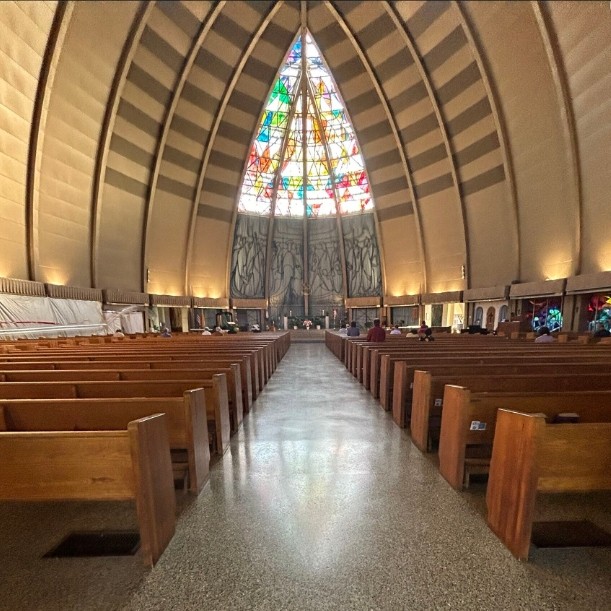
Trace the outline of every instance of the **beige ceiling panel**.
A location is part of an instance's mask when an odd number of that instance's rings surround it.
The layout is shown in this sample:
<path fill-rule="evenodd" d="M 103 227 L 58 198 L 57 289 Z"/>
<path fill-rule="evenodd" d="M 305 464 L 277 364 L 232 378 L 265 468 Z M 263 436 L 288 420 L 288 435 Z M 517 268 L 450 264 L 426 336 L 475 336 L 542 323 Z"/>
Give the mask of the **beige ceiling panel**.
<path fill-rule="evenodd" d="M 107 158 L 107 167 L 112 168 L 139 182 L 146 184 L 149 179 L 150 172 L 149 168 L 143 166 L 111 150 L 109 150 Z"/>
<path fill-rule="evenodd" d="M 368 175 L 372 183 L 379 183 L 399 178 L 405 178 L 405 173 L 402 165 L 397 163 L 398 164 L 392 164 L 373 171 L 369 171 Z"/>
<path fill-rule="evenodd" d="M 400 0 L 395 3 L 397 9 L 403 18 L 404 19 L 408 19 L 414 15 L 428 0 Z"/>
<path fill-rule="evenodd" d="M 148 239 L 149 243 L 147 266 L 149 270 L 149 283 L 146 291 L 162 294 L 183 294 L 185 278 L 185 255 L 191 211 L 191 202 L 175 195 L 158 189 L 155 198 L 155 213 L 149 225 Z"/>
<path fill-rule="evenodd" d="M 501 182 L 464 198 L 469 230 L 470 264 L 470 270 L 469 287 L 484 287 L 493 286 L 495 282 L 506 284 L 511 283 L 516 266 L 515 262 L 517 254 L 513 238 L 513 232 L 506 230 L 511 226 L 512 218 L 506 183 Z M 497 201 L 503 204 L 497 208 L 491 208 L 490 201 Z"/>
<path fill-rule="evenodd" d="M 215 142 L 216 147 L 215 148 L 222 151 L 226 154 L 230 156 L 237 157 L 241 158 L 244 151 L 244 147 L 243 143 L 239 143 L 224 137 L 217 135 Z"/>
<path fill-rule="evenodd" d="M 460 166 L 460 177 L 463 182 L 474 178 L 492 168 L 502 165 L 502 156 L 499 148 L 496 148 L 484 154 L 483 154 L 467 164 Z"/>
<path fill-rule="evenodd" d="M 215 180 L 228 184 L 226 185 L 238 186 L 241 178 L 241 174 L 237 174 L 235 171 L 222 167 L 216 166 L 218 165 L 209 164 L 207 174 L 208 176 L 212 176 Z"/>
<path fill-rule="evenodd" d="M 421 82 L 421 78 L 416 68 L 412 65 L 402 70 L 391 78 L 382 82 L 383 88 L 392 106 L 395 99 L 407 90 Z M 407 51 L 405 57 L 408 58 Z"/>
<path fill-rule="evenodd" d="M 452 139 L 455 150 L 458 152 L 475 142 L 479 140 L 484 136 L 496 131 L 496 127 L 492 114 L 484 114 L 481 119 L 475 121 L 468 127 L 453 135 Z"/>
<path fill-rule="evenodd" d="M 166 107 L 162 101 L 154 99 L 141 90 L 139 87 L 128 81 L 124 86 L 122 98 L 156 121 L 161 122 L 165 112 Z"/>
<path fill-rule="evenodd" d="M 19 2 L 17 3 L 19 10 L 23 12 L 37 27 L 42 33 L 47 34 L 50 21 L 53 17 L 57 2 L 53 1 L 51 2 Z M 3 3 L 3 12 L 5 9 L 5 5 L 10 3 Z"/>
<path fill-rule="evenodd" d="M 147 26 L 156 33 L 168 43 L 177 51 L 182 55 L 186 54 L 191 44 L 191 38 L 171 19 L 163 13 L 161 9 L 157 9 L 152 12 L 150 19 L 147 22 Z"/>
<path fill-rule="evenodd" d="M 32 116 L 42 60 L 53 18 L 55 5 L 51 4 L 3 2 L 0 8 L 0 147 L 3 154 L 0 160 L 0 218 L 1 222 L 0 237 L 0 275 L 21 278 L 29 278 L 26 233 L 25 189 L 27 176 L 28 150 Z"/>
<path fill-rule="evenodd" d="M 0 276 L 18 278 L 27 276 L 27 266 L 26 251 L 24 242 L 25 236 L 25 216 L 23 212 L 22 197 L 18 203 L 5 198 L 0 193 L 0 226 L 2 230 L 0 234 Z M 0 180 L 0 188 L 7 188 L 7 182 Z M 17 192 L 23 189 L 22 185 L 15 183 L 15 188 Z M 12 195 L 17 196 L 18 192 Z"/>
<path fill-rule="evenodd" d="M 423 34 L 417 37 L 417 44 L 422 54 L 426 54 L 439 45 L 458 27 L 458 21 L 453 10 L 447 10 L 435 18 L 430 27 L 427 28 Z"/>
<path fill-rule="evenodd" d="M 160 174 L 168 177 L 185 185 L 195 185 L 197 180 L 197 174 L 174 163 L 165 160 L 161 162 L 160 170 Z"/>
<path fill-rule="evenodd" d="M 419 185 L 440 176 L 450 173 L 451 169 L 451 165 L 446 155 L 443 159 L 412 172 L 414 182 Z"/>
<path fill-rule="evenodd" d="M 582 185 L 582 200 L 583 220 L 581 273 L 592 273 L 611 270 L 611 207 L 609 201 L 611 190 L 611 54 L 610 50 L 611 30 L 610 8 L 607 2 L 567 2 L 563 3 L 551 3 L 547 8 L 553 24 L 559 47 L 562 53 L 568 91 L 573 107 Z"/>
<path fill-rule="evenodd" d="M 213 74 L 203 70 L 199 65 L 194 64 L 189 72 L 188 81 L 200 89 L 206 92 L 217 99 L 221 97 L 226 85 L 225 81 L 215 78 Z M 208 50 L 216 48 L 211 45 L 204 43 L 204 49 Z"/>
<path fill-rule="evenodd" d="M 226 63 L 233 66 L 239 62 L 242 50 L 237 47 L 226 39 L 217 34 L 213 28 L 209 34 L 206 46 L 215 49 L 223 49 L 222 59 Z"/>
<path fill-rule="evenodd" d="M 101 287 L 113 287 L 127 290 L 140 291 L 142 287 L 141 251 L 144 210 L 141 198 L 106 183 L 104 187 L 104 213 L 101 218 L 100 225 L 100 234 L 105 237 L 100 243 L 98 267 L 99 283 Z"/>
<path fill-rule="evenodd" d="M 144 46 L 140 45 L 137 52 L 134 57 L 133 64 L 151 76 L 169 90 L 173 87 L 175 76 L 175 71 L 165 63 L 156 55 Z"/>
<path fill-rule="evenodd" d="M 423 236 L 427 249 L 427 276 L 429 292 L 438 292 L 442 290 L 460 290 L 461 287 L 448 288 L 446 283 L 453 283 L 456 279 L 456 274 L 460 279 L 460 268 L 465 262 L 465 248 L 462 230 L 462 219 L 455 203 L 454 191 L 449 188 L 442 191 L 420 198 L 420 215 L 423 231 Z"/>
<path fill-rule="evenodd" d="M 182 0 L 181 4 L 191 12 L 198 20 L 202 20 L 206 15 L 210 9 L 212 3 L 200 0 Z"/>
<path fill-rule="evenodd" d="M 202 147 L 202 143 L 194 141 L 179 132 L 171 130 L 168 134 L 166 145 L 174 148 L 192 156 L 196 157 L 201 154 Z"/>
<path fill-rule="evenodd" d="M 465 89 L 455 97 L 443 105 L 444 112 L 449 117 L 454 117 L 473 105 L 478 101 L 486 97 L 486 92 L 481 81 L 478 81 Z M 488 114 L 489 118 L 492 126 L 492 116 Z"/>
<path fill-rule="evenodd" d="M 248 91 L 251 96 L 263 100 L 266 98 L 269 92 L 269 84 L 259 80 L 246 74 L 242 74 L 240 78 L 240 86 L 244 91 Z"/>
<path fill-rule="evenodd" d="M 155 149 L 156 140 L 153 135 L 149 134 L 127 120 L 120 116 L 117 116 L 115 120 L 115 132 L 119 133 L 122 137 L 131 142 L 136 143 L 138 147 L 149 152 L 153 152 Z"/>
<path fill-rule="evenodd" d="M 430 70 L 430 77 L 432 82 L 437 86 L 441 86 L 447 82 L 470 65 L 474 60 L 470 47 L 466 46 L 466 40 L 454 53 L 439 65 L 435 65 L 433 70 Z"/>
<path fill-rule="evenodd" d="M 194 293 L 209 297 L 222 297 L 227 295 L 227 280 L 226 275 L 228 258 L 230 254 L 228 239 L 228 224 L 217 220 L 198 217 L 195 226 L 194 244 L 190 269 L 191 286 Z"/>
<path fill-rule="evenodd" d="M 518 200 L 521 238 L 521 281 L 535 281 L 549 276 L 564 277 L 574 274 L 579 219 L 573 193 L 573 172 L 567 151 L 566 130 L 547 56 L 530 3 L 513 3 L 509 5 L 488 4 L 488 11 L 476 11 L 472 5 L 465 6 L 474 22 L 488 58 L 492 77 L 498 89 L 513 157 Z M 491 206 L 498 210 L 498 202 L 491 201 Z M 555 238 L 550 245 L 550 235 Z"/>

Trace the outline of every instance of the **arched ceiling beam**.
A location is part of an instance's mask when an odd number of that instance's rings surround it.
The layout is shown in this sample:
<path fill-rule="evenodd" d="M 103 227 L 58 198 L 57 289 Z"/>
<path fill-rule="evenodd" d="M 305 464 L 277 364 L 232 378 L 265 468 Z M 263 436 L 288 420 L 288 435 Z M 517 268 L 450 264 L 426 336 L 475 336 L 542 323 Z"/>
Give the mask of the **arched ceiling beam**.
<path fill-rule="evenodd" d="M 149 241 L 149 228 L 152 217 L 158 180 L 163 158 L 163 154 L 174 115 L 185 85 L 200 48 L 225 5 L 227 0 L 221 0 L 208 14 L 201 24 L 181 68 L 168 106 L 164 117 L 161 135 L 157 143 L 155 154 L 155 162 L 150 182 L 150 186 L 145 204 L 141 268 L 142 272 L 142 285 L 147 289 L 147 276 Z M 189 287 L 185 286 L 185 294 L 189 294 Z"/>
<path fill-rule="evenodd" d="M 25 200 L 27 254 L 28 252 L 28 271 L 30 280 L 38 280 L 37 273 L 39 263 L 38 240 L 38 205 L 41 156 L 46 126 L 47 112 L 57 65 L 74 7 L 74 2 L 59 2 L 56 8 L 40 70 L 32 116 L 28 153 Z"/>
<path fill-rule="evenodd" d="M 320 115 L 320 111 L 316 104 L 314 94 L 311 88 L 311 84 L 308 80 L 308 90 L 313 102 L 316 120 L 319 126 L 322 142 L 327 160 L 329 165 L 328 168 L 333 188 L 336 207 L 336 221 L 340 250 L 340 259 L 342 270 L 343 289 L 342 294 L 345 306 L 345 301 L 348 296 L 347 274 L 345 248 L 343 236 L 343 229 L 342 227 L 336 175 L 331 162 L 331 157 L 327 139 L 327 135 L 323 127 Z"/>
<path fill-rule="evenodd" d="M 413 185 L 411 169 L 405 151 L 403 140 L 397 126 L 387 98 L 366 54 L 351 29 L 342 16 L 329 0 L 325 0 L 325 4 L 349 39 L 363 64 L 369 76 L 382 105 L 394 137 L 405 175 L 412 202 L 417 231 L 418 247 L 421 262 L 423 285 L 421 292 L 427 292 L 427 266 L 426 247 L 424 243 L 422 226 L 419 209 L 419 202 Z M 385 294 L 386 282 L 382 241 L 378 234 L 378 246 L 380 250 L 383 282 L 383 292 Z M 376 216 L 376 228 L 377 226 L 377 214 Z"/>
<path fill-rule="evenodd" d="M 581 246 L 581 239 L 583 227 L 583 194 L 579 148 L 576 130 L 574 110 L 572 104 L 561 52 L 553 32 L 553 28 L 546 10 L 538 1 L 531 0 L 531 4 L 547 56 L 562 117 L 567 127 L 562 131 L 566 141 L 566 149 L 570 157 L 570 162 L 572 169 L 573 186 L 572 203 L 576 219 L 574 241 L 575 239 L 575 261 L 573 267 L 573 274 L 578 275 L 581 270 L 582 251 Z"/>
<path fill-rule="evenodd" d="M 506 125 L 499 101 L 499 95 L 493 80 L 488 76 L 491 71 L 480 44 L 473 34 L 472 29 L 465 10 L 461 2 L 452 0 L 453 5 L 460 20 L 462 28 L 477 64 L 490 105 L 499 141 L 505 176 L 507 181 L 513 216 L 513 229 L 515 236 L 516 263 L 514 276 L 514 280 L 519 280 L 521 272 L 521 246 L 518 199 L 512 153 L 510 148 Z"/>
<path fill-rule="evenodd" d="M 276 204 L 280 181 L 282 164 L 285 156 L 289 138 L 291 124 L 292 124 L 297 107 L 296 98 L 290 107 L 287 119 L 287 127 L 281 147 L 279 158 L 279 163 L 274 180 L 274 185 L 271 202 L 270 218 L 268 226 L 268 232 L 266 250 L 266 260 L 264 286 L 264 295 L 266 300 L 269 300 L 271 289 L 271 272 L 273 236 L 273 232 L 275 217 Z M 299 81 L 294 92 L 299 92 L 301 88 L 301 81 Z M 272 90 L 277 80 L 277 75 L 272 84 Z M 292 48 L 295 41 L 293 41 L 290 48 Z M 242 182 L 245 180 L 243 175 Z M 265 99 L 269 99 L 269 95 Z"/>
<path fill-rule="evenodd" d="M 463 228 L 465 251 L 465 276 L 466 288 L 469 288 L 470 280 L 470 254 L 468 224 L 465 204 L 461 192 L 455 160 L 453 146 L 448 134 L 447 123 L 447 118 L 440 105 L 431 81 L 431 76 L 417 48 L 411 34 L 407 29 L 404 22 L 399 17 L 396 7 L 391 6 L 388 1 L 383 1 L 384 8 L 396 27 L 412 57 L 421 79 L 424 84 L 438 124 L 450 166 L 453 188 L 459 205 Z"/>
<path fill-rule="evenodd" d="M 92 190 L 91 219 L 91 246 L 92 252 L 90 257 L 92 286 L 98 288 L 98 257 L 100 237 L 100 225 L 102 210 L 102 200 L 108 154 L 122 92 L 132 60 L 136 52 L 138 44 L 148 19 L 154 8 L 154 2 L 141 2 L 125 41 L 117 66 L 111 87 L 100 132 L 100 138 L 95 161 Z M 146 287 L 143 283 L 142 290 Z"/>
<path fill-rule="evenodd" d="M 185 253 L 185 294 L 190 294 L 190 273 L 191 261 L 198 207 L 209 160 L 214 147 L 215 139 L 228 103 L 246 64 L 258 42 L 267 27 L 284 3 L 282 0 L 273 4 L 252 37 L 232 75 L 226 87 L 214 118 L 211 130 L 210 130 L 198 176 L 198 181 L 192 205 L 191 218 Z M 229 277 L 231 246 L 229 239 L 226 258 L 228 262 L 226 280 L 226 294 L 230 295 Z"/>

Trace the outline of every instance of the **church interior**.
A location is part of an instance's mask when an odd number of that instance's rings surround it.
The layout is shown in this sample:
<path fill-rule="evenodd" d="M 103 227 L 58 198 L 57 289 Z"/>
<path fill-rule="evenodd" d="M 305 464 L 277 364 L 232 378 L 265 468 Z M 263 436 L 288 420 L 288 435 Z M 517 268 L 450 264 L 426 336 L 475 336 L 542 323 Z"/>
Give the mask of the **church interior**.
<path fill-rule="evenodd" d="M 607 1 L 307 0 L 4 0 L 0 10 L 0 609 L 608 609 L 611 599 L 611 110 L 611 8 Z M 104 537 L 136 533 L 131 552 L 46 557 L 68 534 L 88 531 Z M 586 518 L 607 544 L 536 547 L 537 522 L 579 525 Z"/>

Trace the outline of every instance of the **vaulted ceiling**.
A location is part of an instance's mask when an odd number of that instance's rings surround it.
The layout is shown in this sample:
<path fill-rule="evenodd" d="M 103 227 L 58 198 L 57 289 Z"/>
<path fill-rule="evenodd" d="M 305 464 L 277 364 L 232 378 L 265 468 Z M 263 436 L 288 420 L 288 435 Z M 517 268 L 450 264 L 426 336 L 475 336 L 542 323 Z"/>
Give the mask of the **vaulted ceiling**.
<path fill-rule="evenodd" d="M 376 206 L 377 227 L 383 260 L 385 294 L 394 295 L 449 291 L 565 277 L 611 270 L 611 154 L 611 15 L 608 2 L 367 2 L 311 1 L 185 2 L 3 2 L 0 12 L 0 275 L 67 285 L 213 297 L 226 296 L 237 199 L 251 141 L 278 70 L 302 25 L 310 30 L 333 74 L 360 141 Z"/>

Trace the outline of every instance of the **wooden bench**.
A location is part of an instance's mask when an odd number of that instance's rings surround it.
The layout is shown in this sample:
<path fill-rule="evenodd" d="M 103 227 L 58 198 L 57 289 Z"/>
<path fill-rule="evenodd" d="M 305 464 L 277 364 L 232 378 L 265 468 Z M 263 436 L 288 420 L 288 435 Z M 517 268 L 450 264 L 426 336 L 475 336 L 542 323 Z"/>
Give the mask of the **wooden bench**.
<path fill-rule="evenodd" d="M 572 391 L 537 393 L 473 393 L 468 388 L 452 385 L 445 385 L 439 447 L 439 471 L 452 487 L 458 490 L 469 486 L 469 478 L 471 474 L 488 474 L 498 410 L 505 409 L 527 413 L 542 413 L 551 418 L 568 410 L 579 413 L 581 422 L 611 422 L 611 391 Z"/>
<path fill-rule="evenodd" d="M 611 489 L 611 423 L 546 424 L 545 417 L 504 410 L 499 410 L 497 421 L 486 498 L 487 510 L 487 521 L 490 527 L 517 559 L 528 560 L 536 500 L 538 493 L 586 492 Z"/>
<path fill-rule="evenodd" d="M 413 374 L 407 368 L 413 366 L 418 369 L 426 370 L 430 365 L 470 365 L 476 373 L 478 366 L 504 363 L 536 367 L 540 362 L 551 363 L 565 363 L 582 362 L 601 363 L 601 356 L 599 352 L 579 351 L 567 353 L 563 351 L 558 353 L 547 354 L 542 358 L 541 353 L 521 351 L 477 352 L 457 354 L 453 352 L 433 355 L 427 354 L 407 357 L 403 354 L 382 354 L 380 360 L 379 399 L 382 408 L 386 410 L 393 409 L 393 417 L 399 426 L 403 426 L 407 424 L 395 416 L 395 409 L 400 410 L 408 397 L 411 401 L 411 385 L 413 381 Z M 397 400 L 395 404 L 395 386 L 397 390 Z"/>
<path fill-rule="evenodd" d="M 393 397 L 393 419 L 395 423 L 402 427 L 410 425 L 412 409 L 415 372 L 419 370 L 425 370 L 430 372 L 432 376 L 484 376 L 493 377 L 514 374 L 531 374 L 534 370 L 546 375 L 552 373 L 609 373 L 609 367 L 598 359 L 593 362 L 588 358 L 572 361 L 559 360 L 542 362 L 538 359 L 528 359 L 523 356 L 509 356 L 505 358 L 496 356 L 483 358 L 472 357 L 426 359 L 420 360 L 417 365 L 411 365 L 404 361 L 395 363 L 395 379 L 397 390 Z M 436 388 L 436 402 L 442 407 L 443 389 L 443 384 L 438 384 Z"/>
<path fill-rule="evenodd" d="M 183 397 L 147 398 L 62 399 L 0 400 L 0 431 L 15 431 L 117 430 L 126 429 L 129 422 L 155 413 L 165 413 L 174 472 L 176 476 L 186 471 L 189 490 L 198 495 L 209 479 L 210 455 L 204 389 L 184 391 Z"/>
<path fill-rule="evenodd" d="M 165 424 L 166 417 L 161 413 L 130 422 L 125 431 L 0 432 L 0 454 L 3 458 L 0 473 L 0 500 L 13 501 L 41 501 L 88 500 L 113 501 L 135 500 L 137 511 L 143 561 L 147 566 L 154 566 L 174 535 L 176 506 L 167 430 Z"/>
<path fill-rule="evenodd" d="M 101 398 L 121 398 L 138 397 L 142 398 L 159 397 L 182 397 L 184 392 L 199 387 L 204 388 L 210 440 L 212 447 L 212 452 L 221 455 L 228 449 L 230 438 L 230 421 L 228 403 L 226 378 L 224 374 L 215 374 L 211 380 L 205 380 L 195 385 L 191 380 L 177 380 L 165 381 L 153 380 L 144 382 L 132 381 L 91 382 L 87 381 L 63 382 L 5 382 L 0 385 L 0 399 L 6 399 Z"/>
<path fill-rule="evenodd" d="M 526 374 L 505 374 L 501 372 L 475 375 L 450 373 L 446 375 L 433 375 L 429 372 L 416 370 L 414 377 L 414 383 L 411 418 L 411 438 L 415 445 L 423 452 L 429 451 L 435 436 L 439 434 L 442 414 L 444 385 L 450 384 L 468 387 L 472 392 L 510 392 L 537 391 L 541 392 L 567 390 L 611 390 L 611 373 L 576 373 L 569 368 L 564 371 L 546 375 L 534 373 Z"/>
<path fill-rule="evenodd" d="M 126 380 L 133 381 L 156 380 L 193 380 L 196 385 L 200 381 L 212 379 L 215 374 L 222 373 L 226 375 L 228 391 L 228 401 L 232 432 L 236 432 L 243 421 L 243 411 L 241 379 L 239 365 L 234 363 L 228 368 L 215 367 L 210 369 L 183 368 L 165 369 L 135 368 L 99 367 L 98 362 L 86 362 L 84 367 L 73 369 L 0 371 L 0 381 L 9 382 L 54 381 L 77 381 Z"/>

